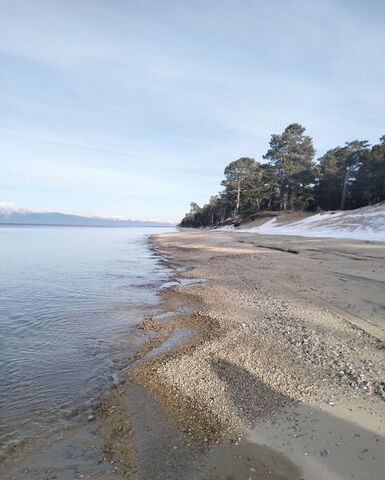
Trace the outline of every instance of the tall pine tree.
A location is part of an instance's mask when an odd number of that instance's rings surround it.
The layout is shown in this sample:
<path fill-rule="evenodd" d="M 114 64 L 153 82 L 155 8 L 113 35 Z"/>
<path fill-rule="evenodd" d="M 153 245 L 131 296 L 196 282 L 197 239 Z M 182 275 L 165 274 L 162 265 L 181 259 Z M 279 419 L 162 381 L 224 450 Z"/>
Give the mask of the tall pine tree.
<path fill-rule="evenodd" d="M 305 208 L 308 200 L 307 195 L 309 191 L 309 187 L 314 181 L 316 172 L 316 168 L 313 160 L 315 153 L 311 137 L 304 135 L 305 128 L 297 123 L 288 126 L 282 134 L 272 134 L 270 142 L 270 148 L 264 157 L 269 161 L 274 170 L 279 188 L 280 194 L 280 209 Z"/>

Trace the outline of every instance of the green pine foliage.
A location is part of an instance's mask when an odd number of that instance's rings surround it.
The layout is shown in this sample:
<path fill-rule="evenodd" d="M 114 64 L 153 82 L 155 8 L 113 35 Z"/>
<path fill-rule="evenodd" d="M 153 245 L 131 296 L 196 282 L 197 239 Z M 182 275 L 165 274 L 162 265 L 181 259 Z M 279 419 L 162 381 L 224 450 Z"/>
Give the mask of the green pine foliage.
<path fill-rule="evenodd" d="M 243 157 L 230 163 L 224 170 L 223 190 L 211 198 L 207 204 L 201 207 L 195 203 L 191 203 L 191 208 L 179 224 L 183 227 L 202 227 L 241 221 L 263 211 L 286 210 L 318 210 L 353 209 L 379 202 L 385 201 L 385 136 L 380 138 L 380 143 L 372 146 L 366 141 L 355 140 L 327 151 L 322 157 L 315 161 L 315 152 L 312 138 L 305 134 L 305 128 L 297 122 L 288 126 L 283 133 L 271 135 L 268 152 L 263 156 L 264 162 L 260 162 L 248 157 Z"/>

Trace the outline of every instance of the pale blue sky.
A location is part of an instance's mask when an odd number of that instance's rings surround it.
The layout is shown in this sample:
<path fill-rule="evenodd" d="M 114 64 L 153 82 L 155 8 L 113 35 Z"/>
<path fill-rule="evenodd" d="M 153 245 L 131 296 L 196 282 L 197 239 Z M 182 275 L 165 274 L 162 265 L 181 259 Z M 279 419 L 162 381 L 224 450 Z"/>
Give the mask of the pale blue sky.
<path fill-rule="evenodd" d="M 12 202 L 32 210 L 179 220 L 192 201 L 203 203 L 219 190 L 225 164 L 242 156 L 252 156 L 259 161 L 267 149 L 270 134 L 280 132 L 291 122 L 301 122 L 313 139 L 319 156 L 327 149 L 356 138 L 376 142 L 385 131 L 384 6 L 382 0 L 178 0 L 26 0 L 0 0 L 0 103 L 0 202 Z"/>

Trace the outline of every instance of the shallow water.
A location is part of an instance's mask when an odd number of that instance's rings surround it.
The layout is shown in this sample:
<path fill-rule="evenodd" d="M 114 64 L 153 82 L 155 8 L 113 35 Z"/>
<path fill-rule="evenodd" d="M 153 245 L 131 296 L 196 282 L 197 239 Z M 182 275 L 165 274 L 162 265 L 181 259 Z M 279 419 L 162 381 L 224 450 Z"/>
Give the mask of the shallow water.
<path fill-rule="evenodd" d="M 144 340 L 133 326 L 144 317 L 147 309 L 158 302 L 157 292 L 160 285 L 170 279 L 170 273 L 149 248 L 146 235 L 171 229 L 142 228 L 21 227 L 0 227 L 0 443 L 29 438 L 65 424 L 75 414 L 89 407 L 102 389 L 109 385 L 115 371 L 125 365 L 128 355 Z"/>

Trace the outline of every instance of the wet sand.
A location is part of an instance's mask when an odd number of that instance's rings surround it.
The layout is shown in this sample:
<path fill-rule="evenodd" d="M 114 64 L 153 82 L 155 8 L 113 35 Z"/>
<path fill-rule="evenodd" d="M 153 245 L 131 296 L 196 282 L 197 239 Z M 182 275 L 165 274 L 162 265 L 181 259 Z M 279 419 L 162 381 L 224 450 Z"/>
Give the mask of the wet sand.
<path fill-rule="evenodd" d="M 7 480 L 84 478 L 89 479 L 125 478 L 138 480 L 167 479 L 247 479 L 383 479 L 385 470 L 385 362 L 385 244 L 353 241 L 260 236 L 250 234 L 188 231 L 152 237 L 152 243 L 162 259 L 175 269 L 175 282 L 160 292 L 162 306 L 137 327 L 150 335 L 148 342 L 128 360 L 129 367 L 119 373 L 117 385 L 88 422 L 37 454 L 22 461 L 4 476 Z M 197 279 L 197 283 L 183 282 L 187 278 Z"/>

